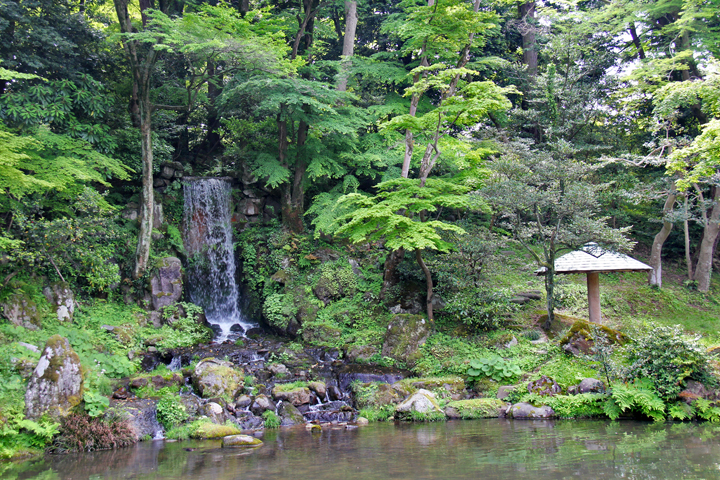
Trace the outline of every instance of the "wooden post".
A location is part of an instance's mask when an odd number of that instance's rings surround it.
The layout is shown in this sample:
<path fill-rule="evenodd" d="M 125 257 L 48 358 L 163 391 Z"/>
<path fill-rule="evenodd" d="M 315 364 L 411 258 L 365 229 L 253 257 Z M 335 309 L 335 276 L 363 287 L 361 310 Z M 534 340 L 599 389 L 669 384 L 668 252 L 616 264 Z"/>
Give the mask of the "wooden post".
<path fill-rule="evenodd" d="M 589 321 L 597 323 L 601 323 L 600 293 L 599 284 L 599 272 L 587 273 L 587 287 L 588 293 L 589 315 Z"/>

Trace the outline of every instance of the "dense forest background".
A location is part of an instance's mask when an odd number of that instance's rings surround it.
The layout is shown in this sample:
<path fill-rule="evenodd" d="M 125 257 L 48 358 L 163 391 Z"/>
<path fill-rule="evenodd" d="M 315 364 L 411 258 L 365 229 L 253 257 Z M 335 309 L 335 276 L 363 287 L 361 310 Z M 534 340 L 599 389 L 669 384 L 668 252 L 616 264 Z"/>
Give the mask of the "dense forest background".
<path fill-rule="evenodd" d="M 382 296 L 396 281 L 403 257 L 416 259 L 426 283 L 430 317 L 435 286 L 442 282 L 424 261 L 433 252 L 465 251 L 464 264 L 496 241 L 511 239 L 528 248 L 539 266 L 551 266 L 556 255 L 591 240 L 624 249 L 639 241 L 653 266 L 650 284 L 662 285 L 661 255 L 686 262 L 688 286 L 708 292 L 719 229 L 718 131 L 717 11 L 714 3 L 689 1 L 535 2 L 495 1 L 303 2 L 88 2 L 3 0 L 0 4 L 0 210 L 3 289 L 23 271 L 72 282 L 89 295 L 105 295 L 122 284 L 142 286 L 153 257 L 181 246 L 182 202 L 179 179 L 185 176 L 230 176 L 235 181 L 240 225 L 279 218 L 286 232 L 384 243 Z"/>

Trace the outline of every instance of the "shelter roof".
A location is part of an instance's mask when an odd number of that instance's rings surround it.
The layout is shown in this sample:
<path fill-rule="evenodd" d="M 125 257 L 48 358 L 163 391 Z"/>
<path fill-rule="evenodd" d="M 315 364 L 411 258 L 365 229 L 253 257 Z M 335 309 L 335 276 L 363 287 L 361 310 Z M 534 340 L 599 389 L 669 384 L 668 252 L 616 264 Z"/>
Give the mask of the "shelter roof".
<path fill-rule="evenodd" d="M 555 273 L 561 274 L 608 272 L 651 271 L 651 267 L 633 258 L 623 254 L 603 249 L 595 243 L 588 243 L 579 250 L 571 252 L 560 257 L 555 260 Z M 536 275 L 544 275 L 546 269 L 544 267 L 536 271 Z"/>

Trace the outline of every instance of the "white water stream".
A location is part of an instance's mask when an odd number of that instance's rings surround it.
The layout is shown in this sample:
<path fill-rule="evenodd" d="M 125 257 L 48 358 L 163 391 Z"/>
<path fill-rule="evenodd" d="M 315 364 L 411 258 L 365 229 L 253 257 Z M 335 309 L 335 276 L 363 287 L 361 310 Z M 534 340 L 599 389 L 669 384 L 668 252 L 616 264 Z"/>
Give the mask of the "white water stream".
<path fill-rule="evenodd" d="M 217 325 L 219 332 L 216 341 L 222 342 L 235 332 L 242 334 L 256 325 L 244 318 L 239 307 L 239 292 L 235 277 L 235 262 L 232 238 L 231 213 L 231 191 L 229 182 L 223 179 L 213 178 L 195 178 L 184 181 L 184 208 L 185 228 L 184 243 L 188 256 L 188 292 L 191 301 L 204 309 L 207 320 L 212 325 Z"/>

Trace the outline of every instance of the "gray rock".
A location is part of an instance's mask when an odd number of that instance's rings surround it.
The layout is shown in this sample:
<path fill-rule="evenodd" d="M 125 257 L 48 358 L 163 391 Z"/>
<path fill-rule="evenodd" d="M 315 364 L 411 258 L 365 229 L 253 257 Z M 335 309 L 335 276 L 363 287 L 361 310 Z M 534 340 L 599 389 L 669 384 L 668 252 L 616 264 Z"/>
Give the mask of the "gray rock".
<path fill-rule="evenodd" d="M 256 416 L 261 416 L 265 411 L 270 410 L 274 412 L 276 408 L 276 404 L 269 398 L 265 395 L 261 394 L 256 397 L 255 398 L 249 410 Z"/>
<path fill-rule="evenodd" d="M 180 300 L 183 291 L 182 278 L 182 262 L 177 257 L 165 257 L 159 261 L 157 273 L 150 279 L 152 310 L 159 310 Z"/>
<path fill-rule="evenodd" d="M 18 345 L 22 346 L 31 351 L 35 353 L 39 353 L 40 349 L 36 346 L 28 343 L 22 342 L 18 342 Z"/>
<path fill-rule="evenodd" d="M 349 349 L 346 353 L 346 357 L 348 361 L 353 362 L 361 361 L 365 361 L 369 360 L 372 356 L 378 353 L 378 352 L 375 346 L 367 345 L 361 346 L 354 346 Z"/>
<path fill-rule="evenodd" d="M 272 364 L 268 367 L 268 371 L 269 371 L 275 376 L 286 376 L 290 373 L 287 367 L 283 364 Z"/>
<path fill-rule="evenodd" d="M 208 418 L 211 422 L 219 425 L 224 424 L 226 420 L 225 411 L 223 407 L 217 403 L 213 402 L 208 402 L 208 403 L 200 407 L 200 413 Z"/>
<path fill-rule="evenodd" d="M 144 438 L 156 438 L 162 433 L 163 429 L 157 420 L 156 413 L 156 408 L 157 400 L 147 399 L 133 399 L 125 401 L 121 404 L 115 404 L 105 412 L 105 417 L 118 417 L 126 419 L 135 433 L 135 439 L 140 440 Z"/>
<path fill-rule="evenodd" d="M 29 330 L 36 330 L 41 327 L 41 314 L 35 302 L 29 297 L 22 293 L 13 293 L 2 305 L 3 316 L 14 325 L 23 327 Z"/>
<path fill-rule="evenodd" d="M 236 400 L 235 404 L 235 408 L 239 410 L 242 410 L 248 408 L 252 403 L 253 402 L 250 396 L 246 395 L 242 395 Z"/>
<path fill-rule="evenodd" d="M 605 386 L 603 382 L 597 379 L 593 378 L 584 378 L 578 386 L 578 393 L 605 393 Z"/>
<path fill-rule="evenodd" d="M 72 349 L 68 340 L 58 335 L 54 335 L 48 339 L 38 364 L 29 380 L 25 396 L 25 413 L 28 418 L 35 419 L 46 413 L 52 418 L 59 419 L 69 414 L 71 409 L 81 402 L 83 381 L 80 360 L 78 356 Z"/>
<path fill-rule="evenodd" d="M 316 395 L 322 400 L 326 399 L 327 393 L 327 388 L 325 382 L 316 381 L 314 382 L 309 382 L 308 385 L 311 391 L 315 392 Z"/>
<path fill-rule="evenodd" d="M 43 289 L 43 294 L 53 309 L 56 313 L 58 320 L 63 321 L 72 321 L 76 304 L 74 294 L 70 288 L 68 283 L 64 282 L 56 282 L 48 286 Z"/>
<path fill-rule="evenodd" d="M 514 335 L 511 340 L 504 346 L 507 348 L 511 348 L 517 345 L 518 343 L 518 341 L 516 337 Z"/>
<path fill-rule="evenodd" d="M 286 391 L 282 391 L 282 385 L 277 385 L 273 388 L 272 395 L 277 400 L 282 400 L 290 403 L 296 406 L 307 404 L 309 404 L 311 400 L 311 394 L 308 388 L 301 387 Z"/>
<path fill-rule="evenodd" d="M 361 271 L 359 263 L 354 259 L 349 259 L 349 263 L 351 267 L 353 274 L 357 276 L 362 277 L 362 271 Z"/>
<path fill-rule="evenodd" d="M 281 426 L 290 426 L 304 424 L 305 420 L 303 416 L 296 407 L 288 402 L 284 401 L 279 404 L 278 411 L 278 415 L 281 419 Z"/>
<path fill-rule="evenodd" d="M 196 366 L 192 374 L 192 383 L 203 398 L 217 397 L 234 398 L 237 393 L 243 385 L 244 377 L 243 372 L 237 368 L 230 362 L 219 360 L 211 357 L 202 360 Z"/>
<path fill-rule="evenodd" d="M 239 447 L 257 447 L 262 445 L 263 443 L 260 439 L 247 435 L 232 435 L 223 437 L 223 448 L 232 447 L 236 448 Z"/>
<path fill-rule="evenodd" d="M 497 393 L 496 398 L 499 399 L 505 399 L 509 397 L 511 393 L 515 391 L 516 387 L 514 386 L 500 386 Z"/>
<path fill-rule="evenodd" d="M 424 389 L 420 389 L 395 407 L 395 412 L 398 417 L 407 417 L 413 412 L 425 414 L 436 413 L 445 414 L 440 408 L 433 393 Z"/>
<path fill-rule="evenodd" d="M 516 403 L 510 409 L 513 418 L 518 419 L 547 418 L 553 417 L 555 413 L 549 406 L 536 407 L 527 403 Z"/>
<path fill-rule="evenodd" d="M 430 324 L 423 315 L 400 314 L 395 316 L 391 321 L 386 332 L 382 350 L 382 355 L 402 361 L 408 364 L 408 366 L 413 366 L 419 355 L 418 349 L 425 343 L 431 332 Z"/>

